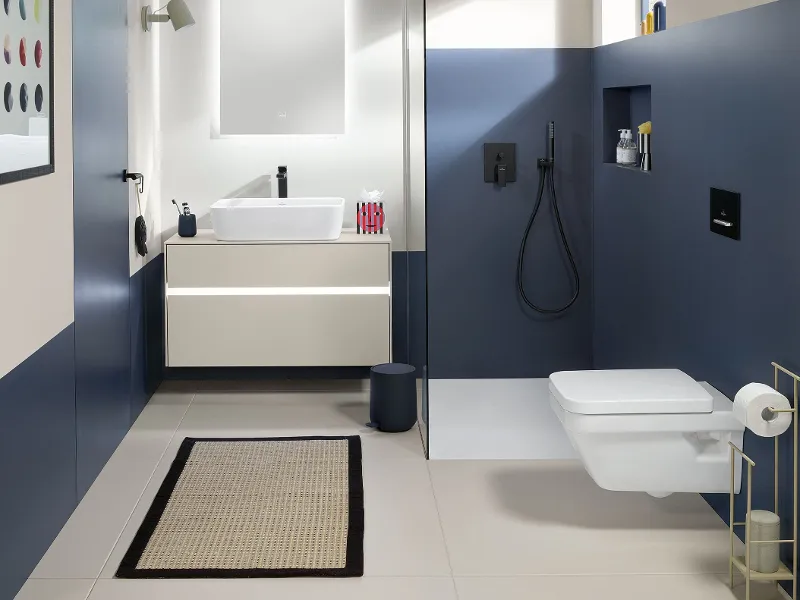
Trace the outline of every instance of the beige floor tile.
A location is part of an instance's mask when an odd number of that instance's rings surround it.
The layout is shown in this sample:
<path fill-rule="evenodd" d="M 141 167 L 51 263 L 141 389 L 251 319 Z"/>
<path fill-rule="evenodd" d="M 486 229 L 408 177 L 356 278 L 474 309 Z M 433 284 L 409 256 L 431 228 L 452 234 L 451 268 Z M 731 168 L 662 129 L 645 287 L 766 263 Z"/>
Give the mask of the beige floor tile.
<path fill-rule="evenodd" d="M 278 392 L 282 391 L 311 392 L 318 391 L 327 392 L 331 391 L 348 392 L 364 391 L 369 389 L 369 379 L 341 380 L 329 380 L 280 379 L 276 380 L 241 380 L 219 381 L 197 381 L 193 382 L 195 389 L 202 392 L 226 392 L 230 391 L 249 392 Z"/>
<path fill-rule="evenodd" d="M 678 495 L 660 501 L 641 493 L 611 493 L 597 487 L 578 462 L 432 461 L 430 470 L 453 571 L 456 576 L 563 574 L 602 574 L 717 573 L 727 572 L 728 532 L 723 523 L 698 495 Z"/>
<path fill-rule="evenodd" d="M 216 600 L 263 600 L 267 599 L 296 600 L 322 599 L 335 600 L 457 600 L 452 579 L 448 577 L 438 578 L 419 578 L 293 579 L 213 580 L 99 580 L 89 600 Z"/>
<path fill-rule="evenodd" d="M 153 398 L 115 452 L 36 568 L 31 576 L 40 579 L 94 579 L 98 577 L 109 555 L 150 480 L 156 467 L 167 448 L 192 399 L 192 393 L 159 392 Z"/>
<path fill-rule="evenodd" d="M 401 434 L 385 434 L 366 427 L 369 417 L 369 395 L 364 392 L 275 392 L 271 393 L 198 393 L 181 426 L 178 434 L 187 437 L 271 437 L 317 435 L 361 435 L 364 448 L 364 461 L 396 459 L 424 460 L 424 454 L 418 427 Z"/>
<path fill-rule="evenodd" d="M 485 600 L 494 598 L 505 600 L 529 600 L 533 598 L 556 598 L 560 600 L 643 600 L 744 600 L 744 585 L 736 585 L 732 593 L 722 575 L 703 575 L 644 575 L 622 576 L 552 576 L 456 578 L 456 584 L 459 600 Z M 782 600 L 774 585 L 754 584 L 751 590 L 751 600 Z"/>
<path fill-rule="evenodd" d="M 14 600 L 86 600 L 95 582 L 94 580 L 88 580 L 74 579 L 70 580 L 46 579 L 29 579 L 17 595 Z"/>
<path fill-rule="evenodd" d="M 380 465 L 377 461 L 364 465 L 365 507 L 365 576 L 451 576 L 451 570 L 426 464 L 408 461 L 397 461 Z"/>
<path fill-rule="evenodd" d="M 413 431 L 405 434 L 385 434 L 370 432 L 362 436 L 364 489 L 365 493 L 365 574 L 369 576 L 450 576 L 450 569 L 426 463 L 422 455 L 421 443 L 418 432 Z M 198 438 L 203 431 L 181 429 L 180 435 L 176 436 L 156 469 L 151 482 L 143 494 L 101 574 L 101 578 L 112 578 L 144 518 L 185 436 Z M 305 431 L 290 430 L 279 433 L 268 429 L 249 434 L 269 437 L 276 435 L 342 435 L 349 432 L 332 431 L 321 428 L 312 429 Z M 230 437 L 219 434 L 215 437 Z"/>
<path fill-rule="evenodd" d="M 338 391 L 332 392 L 310 391 L 238 392 L 212 392 L 204 391 L 196 395 L 192 410 L 184 422 L 184 427 L 211 426 L 216 422 L 221 429 L 232 428 L 266 428 L 275 429 L 312 427 L 364 427 L 369 420 L 369 394 L 362 391 Z"/>

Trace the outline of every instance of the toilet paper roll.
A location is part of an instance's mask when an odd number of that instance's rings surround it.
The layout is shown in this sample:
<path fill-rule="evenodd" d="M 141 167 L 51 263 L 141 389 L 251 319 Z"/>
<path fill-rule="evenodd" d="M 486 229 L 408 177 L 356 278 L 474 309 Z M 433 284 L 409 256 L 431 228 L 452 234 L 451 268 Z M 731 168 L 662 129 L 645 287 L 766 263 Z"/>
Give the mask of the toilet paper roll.
<path fill-rule="evenodd" d="M 792 422 L 792 413 L 777 413 L 770 419 L 765 418 L 764 409 L 791 409 L 791 404 L 787 398 L 769 386 L 759 383 L 750 383 L 741 389 L 736 395 L 734 403 L 734 414 L 738 420 L 757 435 L 763 437 L 775 437 L 785 432 L 790 426 Z"/>

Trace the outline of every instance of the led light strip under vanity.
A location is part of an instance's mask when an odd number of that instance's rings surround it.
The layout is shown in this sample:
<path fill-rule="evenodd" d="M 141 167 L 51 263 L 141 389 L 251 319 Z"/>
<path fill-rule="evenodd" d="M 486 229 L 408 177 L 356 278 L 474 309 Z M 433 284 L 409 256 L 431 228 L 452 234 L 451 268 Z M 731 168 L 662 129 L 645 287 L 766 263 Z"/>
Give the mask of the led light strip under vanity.
<path fill-rule="evenodd" d="M 167 288 L 167 296 L 391 296 L 391 289 L 388 285 L 381 287 L 225 287 L 216 288 L 211 287 L 185 288 Z"/>
<path fill-rule="evenodd" d="M 166 242 L 165 257 L 167 367 L 366 367 L 391 361 L 391 239 L 388 234 L 367 236 L 344 230 L 338 240 L 326 242 L 219 242 L 211 231 L 200 230 L 195 238 L 174 237 Z"/>

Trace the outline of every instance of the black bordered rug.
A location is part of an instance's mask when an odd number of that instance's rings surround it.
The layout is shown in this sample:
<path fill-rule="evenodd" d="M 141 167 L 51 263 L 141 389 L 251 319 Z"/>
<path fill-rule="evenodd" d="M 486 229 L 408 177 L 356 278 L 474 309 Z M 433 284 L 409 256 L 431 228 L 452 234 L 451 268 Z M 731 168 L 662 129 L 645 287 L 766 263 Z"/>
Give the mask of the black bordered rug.
<path fill-rule="evenodd" d="M 356 436 L 250 439 L 185 439 L 143 523 L 117 571 L 119 578 L 258 578 L 281 577 L 358 577 L 363 575 L 363 549 L 364 517 L 360 438 Z"/>

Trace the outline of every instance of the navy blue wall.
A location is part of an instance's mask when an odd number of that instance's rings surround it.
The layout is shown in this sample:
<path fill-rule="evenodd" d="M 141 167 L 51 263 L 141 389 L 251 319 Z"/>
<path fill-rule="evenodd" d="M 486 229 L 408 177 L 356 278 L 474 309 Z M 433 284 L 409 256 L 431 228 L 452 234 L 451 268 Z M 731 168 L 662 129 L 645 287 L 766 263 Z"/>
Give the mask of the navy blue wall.
<path fill-rule="evenodd" d="M 427 55 L 427 179 L 428 363 L 431 378 L 478 378 L 545 377 L 555 370 L 591 367 L 591 73 L 592 55 L 589 49 L 529 50 L 428 50 Z M 516 288 L 516 269 L 520 243 L 535 200 L 538 183 L 537 159 L 544 156 L 546 124 L 555 119 L 558 129 L 556 180 L 565 224 L 581 273 L 584 292 L 576 305 L 562 318 L 542 318 L 523 307 Z M 543 306 L 558 305 L 572 297 L 571 277 L 555 228 L 552 211 L 546 201 L 528 246 L 526 284 L 530 295 Z M 518 181 L 501 190 L 483 181 L 483 144 L 487 142 L 513 142 L 517 143 Z"/>
<path fill-rule="evenodd" d="M 597 368 L 678 367 L 700 380 L 706 380 L 732 398 L 740 387 L 753 380 L 772 384 L 771 360 L 795 369 L 800 368 L 800 254 L 798 244 L 800 209 L 797 193 L 797 150 L 793 133 L 798 127 L 797 99 L 800 95 L 800 72 L 786 67 L 792 57 L 800 56 L 799 2 L 783 1 L 598 49 L 595 54 L 594 105 L 595 364 Z M 602 99 L 604 86 L 652 85 L 653 171 L 649 176 L 602 164 Z M 714 186 L 742 193 L 742 239 L 739 243 L 709 232 L 709 188 Z M 755 498 L 760 507 L 770 509 L 772 441 L 746 434 L 745 449 L 761 467 Z M 707 498 L 724 518 L 727 514 L 727 498 L 720 496 Z M 790 472 L 784 471 L 782 489 L 788 507 Z M 742 516 L 744 497 L 738 497 L 737 509 Z M 782 459 L 787 466 L 791 456 L 785 448 Z"/>
<path fill-rule="evenodd" d="M 425 288 L 426 284 L 425 251 L 399 251 L 392 253 L 392 312 L 393 358 L 394 362 L 410 364 L 416 367 L 420 373 L 425 363 L 426 321 Z"/>
<path fill-rule="evenodd" d="M 131 277 L 130 286 L 131 328 L 131 378 L 130 423 L 134 422 L 163 380 L 165 359 L 164 332 L 164 255 L 160 254 Z"/>
<path fill-rule="evenodd" d="M 17 592 L 70 515 L 76 504 L 76 436 L 74 346 L 74 328 L 70 325 L 0 381 L 0 479 L 2 490 L 0 496 L 0 600 L 10 600 Z"/>
<path fill-rule="evenodd" d="M 130 424 L 130 332 L 129 185 L 119 177 L 112 177 L 126 167 L 128 158 L 127 19 L 127 0 L 83 0 L 73 4 L 73 83 L 74 259 L 74 309 L 78 478 L 79 497 L 86 492 L 127 431 Z"/>
<path fill-rule="evenodd" d="M 79 477 L 77 447 L 75 336 L 74 325 L 70 325 L 0 381 L 0 473 L 3 492 L 0 499 L 0 600 L 12 599 L 68 519 L 85 490 Z M 124 383 L 127 391 L 117 400 L 126 406 L 126 429 L 131 426 L 161 382 L 163 367 L 163 255 L 156 258 L 130 279 L 132 365 Z M 96 469 L 102 469 L 108 456 L 95 456 Z"/>

